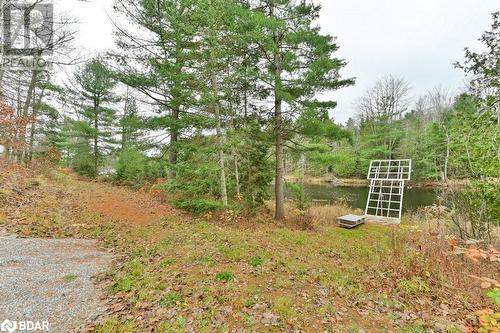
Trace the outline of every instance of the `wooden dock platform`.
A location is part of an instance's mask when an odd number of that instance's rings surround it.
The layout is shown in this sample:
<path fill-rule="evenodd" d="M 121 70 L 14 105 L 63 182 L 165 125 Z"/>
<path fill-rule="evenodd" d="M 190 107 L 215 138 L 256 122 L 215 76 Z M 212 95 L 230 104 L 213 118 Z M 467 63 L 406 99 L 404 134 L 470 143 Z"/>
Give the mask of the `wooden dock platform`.
<path fill-rule="evenodd" d="M 348 214 L 350 215 L 345 215 L 337 218 L 339 227 L 347 228 L 349 229 L 354 228 L 364 223 L 365 221 L 365 217 L 356 215 Z"/>

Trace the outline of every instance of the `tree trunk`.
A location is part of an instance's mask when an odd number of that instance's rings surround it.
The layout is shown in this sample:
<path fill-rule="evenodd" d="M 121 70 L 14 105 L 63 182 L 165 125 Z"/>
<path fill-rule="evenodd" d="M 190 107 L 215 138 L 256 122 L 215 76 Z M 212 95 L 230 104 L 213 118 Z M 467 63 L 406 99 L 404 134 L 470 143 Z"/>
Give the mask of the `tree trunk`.
<path fill-rule="evenodd" d="M 220 114 L 220 110 L 218 101 L 215 101 L 214 106 L 214 111 L 216 119 L 216 129 L 218 152 L 219 157 L 220 177 L 220 185 L 221 197 L 224 208 L 228 206 L 228 201 L 226 180 L 225 169 L 225 160 L 223 148 L 224 144 L 224 140 L 222 131 L 222 127 Z M 215 74 L 212 73 L 211 77 L 212 91 L 214 97 L 218 96 L 218 89 Z"/>
<path fill-rule="evenodd" d="M 240 197 L 240 184 L 239 175 L 238 160 L 236 152 L 233 149 L 234 162 L 235 174 L 236 188 L 237 196 Z"/>
<path fill-rule="evenodd" d="M 178 129 L 174 127 L 170 131 L 170 137 L 169 158 L 169 164 L 171 165 L 175 165 L 177 164 L 178 156 L 177 147 L 176 147 L 178 140 Z M 171 114 L 172 118 L 177 122 L 179 118 L 179 109 L 173 108 Z M 171 169 L 170 170 L 170 177 L 175 177 L 175 170 Z"/>
<path fill-rule="evenodd" d="M 281 88 L 282 90 L 282 61 L 280 53 L 281 52 L 280 45 L 281 43 L 280 38 L 275 32 L 273 38 L 273 39 L 277 49 L 274 54 L 274 75 L 275 73 L 274 82 L 274 95 L 275 101 L 274 105 L 275 130 L 276 169 L 275 182 L 275 220 L 283 220 L 285 216 L 284 197 L 284 139 L 283 126 L 282 103 Z M 274 16 L 273 9 L 271 6 L 271 16 Z"/>
<path fill-rule="evenodd" d="M 33 103 L 32 112 L 33 120 L 31 124 L 30 132 L 29 149 L 29 154 L 28 159 L 31 161 L 33 157 L 34 140 L 36 129 L 36 121 L 38 114 L 38 108 L 35 107 L 35 104 L 41 105 L 40 104 L 44 94 L 45 89 L 42 89 L 39 95 L 38 101 L 35 100 L 35 94 L 33 94 Z"/>
<path fill-rule="evenodd" d="M 129 115 L 129 99 L 130 97 L 129 92 L 129 88 L 127 87 L 126 89 L 123 113 L 123 117 L 121 123 L 121 148 L 122 152 L 126 147 L 129 139 L 129 132 L 128 134 L 129 129 L 126 125 L 124 121 Z"/>
<path fill-rule="evenodd" d="M 444 182 L 448 182 L 448 167 L 450 151 L 450 140 L 448 131 L 446 129 L 446 134 L 445 132 L 446 138 L 446 152 L 444 168 L 443 173 L 443 180 Z"/>
<path fill-rule="evenodd" d="M 276 165 L 275 188 L 275 219 L 281 220 L 285 217 L 284 198 L 284 143 L 282 131 L 281 127 L 282 125 L 282 100 L 278 97 L 275 101 L 275 108 L 276 130 L 276 140 L 275 144 L 276 154 Z"/>
<path fill-rule="evenodd" d="M 94 139 L 93 137 L 94 145 L 93 149 L 94 153 L 94 172 L 96 178 L 98 175 L 98 131 L 99 103 L 96 101 L 94 101 L 94 130 Z"/>
<path fill-rule="evenodd" d="M 33 97 L 37 76 L 37 72 L 33 69 L 31 73 L 31 78 L 29 83 L 25 101 L 24 100 L 22 111 L 22 117 L 29 117 L 29 110 L 33 103 Z M 19 158 L 21 161 L 25 161 L 28 155 L 26 137 L 27 127 L 23 126 L 20 132 L 19 143 L 22 145 Z"/>

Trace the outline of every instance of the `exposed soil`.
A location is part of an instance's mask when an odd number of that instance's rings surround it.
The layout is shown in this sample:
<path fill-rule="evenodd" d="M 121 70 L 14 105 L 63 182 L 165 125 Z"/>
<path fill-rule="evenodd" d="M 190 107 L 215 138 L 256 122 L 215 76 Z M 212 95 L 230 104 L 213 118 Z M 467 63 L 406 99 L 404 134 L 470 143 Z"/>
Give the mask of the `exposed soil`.
<path fill-rule="evenodd" d="M 173 211 L 169 206 L 160 203 L 153 199 L 149 195 L 137 192 L 133 193 L 128 190 L 116 187 L 108 188 L 101 186 L 97 194 L 91 197 L 88 203 L 87 207 L 89 211 L 97 213 L 108 219 L 120 221 L 126 221 L 141 224 L 145 224 L 152 221 L 157 220 Z"/>

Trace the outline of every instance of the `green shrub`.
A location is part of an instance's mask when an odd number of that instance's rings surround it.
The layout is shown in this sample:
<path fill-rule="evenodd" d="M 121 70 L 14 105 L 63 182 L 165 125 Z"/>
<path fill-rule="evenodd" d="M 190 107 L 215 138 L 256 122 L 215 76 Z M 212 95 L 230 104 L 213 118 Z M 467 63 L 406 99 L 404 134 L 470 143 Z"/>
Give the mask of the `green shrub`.
<path fill-rule="evenodd" d="M 94 163 L 94 157 L 90 152 L 83 148 L 76 151 L 75 156 L 71 164 L 74 171 L 83 176 L 86 176 L 92 178 L 98 177 L 97 176 Z"/>
<path fill-rule="evenodd" d="M 448 200 L 453 208 L 452 217 L 454 224 L 458 230 L 459 238 L 466 239 L 472 238 L 492 240 L 494 234 L 493 230 L 500 225 L 500 185 L 480 182 L 474 182 L 464 190 L 448 192 Z"/>
<path fill-rule="evenodd" d="M 78 277 L 78 275 L 74 274 L 68 274 L 70 275 L 65 275 L 63 278 L 64 282 L 69 283 L 75 281 Z"/>
<path fill-rule="evenodd" d="M 128 185 L 135 185 L 143 183 L 146 178 L 146 174 L 147 158 L 143 153 L 133 148 L 129 148 L 121 151 L 118 156 L 118 160 L 116 164 L 116 179 Z"/>
<path fill-rule="evenodd" d="M 6 199 L 14 194 L 13 193 L 12 191 L 8 189 L 4 189 L 0 188 L 0 199 Z"/>
<path fill-rule="evenodd" d="M 137 260 L 132 260 L 126 264 L 126 267 L 127 269 L 133 277 L 141 277 L 144 273 L 145 266 L 139 261 Z"/>
<path fill-rule="evenodd" d="M 413 324 L 404 327 L 401 332 L 404 333 L 424 333 L 428 332 L 422 325 L 418 324 Z"/>
<path fill-rule="evenodd" d="M 173 202 L 174 207 L 193 213 L 197 214 L 201 214 L 213 211 L 221 210 L 221 203 L 213 200 L 200 198 L 201 199 L 183 200 L 178 200 Z"/>
<path fill-rule="evenodd" d="M 296 314 L 294 309 L 293 308 L 293 300 L 287 297 L 278 297 L 278 299 L 277 297 L 272 305 L 272 309 L 276 312 L 281 316 L 287 318 L 293 317 Z"/>
<path fill-rule="evenodd" d="M 116 332 L 125 333 L 130 333 L 137 332 L 137 328 L 136 330 L 134 323 L 130 321 L 121 322 L 116 319 L 107 319 L 104 323 L 100 324 L 100 323 L 97 324 L 94 330 L 97 333 L 118 333 Z"/>
<path fill-rule="evenodd" d="M 288 187 L 292 195 L 296 208 L 302 211 L 305 211 L 309 206 L 311 202 L 311 198 L 310 197 L 305 191 L 305 187 L 301 184 L 287 183 L 287 187 Z"/>

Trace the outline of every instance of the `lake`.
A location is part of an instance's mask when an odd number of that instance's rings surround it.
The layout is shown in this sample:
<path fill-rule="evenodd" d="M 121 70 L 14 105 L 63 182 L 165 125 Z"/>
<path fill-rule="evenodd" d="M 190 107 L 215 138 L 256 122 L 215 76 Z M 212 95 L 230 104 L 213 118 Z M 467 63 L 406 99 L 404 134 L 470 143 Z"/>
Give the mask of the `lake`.
<path fill-rule="evenodd" d="M 366 202 L 368 195 L 369 187 L 360 187 L 338 186 L 327 184 L 304 184 L 306 193 L 313 199 L 334 201 L 340 199 L 345 199 L 351 207 L 365 209 Z M 417 208 L 431 205 L 435 203 L 437 199 L 437 190 L 435 189 L 413 187 L 410 189 L 405 189 L 403 200 L 403 211 L 416 210 Z M 287 189 L 285 192 L 287 198 L 290 198 L 290 193 Z"/>

